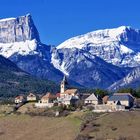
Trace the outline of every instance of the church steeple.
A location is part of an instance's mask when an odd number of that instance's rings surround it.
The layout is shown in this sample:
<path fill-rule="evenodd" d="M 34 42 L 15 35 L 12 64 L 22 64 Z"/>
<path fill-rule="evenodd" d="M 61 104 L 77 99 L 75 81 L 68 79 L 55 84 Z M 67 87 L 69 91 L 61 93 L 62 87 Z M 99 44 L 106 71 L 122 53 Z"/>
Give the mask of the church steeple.
<path fill-rule="evenodd" d="M 65 75 L 64 74 L 63 80 L 61 82 L 60 89 L 60 93 L 64 93 L 66 88 L 67 80 Z"/>

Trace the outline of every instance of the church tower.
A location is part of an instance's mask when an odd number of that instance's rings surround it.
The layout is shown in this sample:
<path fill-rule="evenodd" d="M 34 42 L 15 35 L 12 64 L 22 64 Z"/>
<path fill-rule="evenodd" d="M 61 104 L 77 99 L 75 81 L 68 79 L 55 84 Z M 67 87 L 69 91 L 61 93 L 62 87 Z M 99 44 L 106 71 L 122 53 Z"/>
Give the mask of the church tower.
<path fill-rule="evenodd" d="M 64 93 L 66 88 L 67 80 L 66 81 L 66 76 L 64 76 L 60 86 L 60 93 Z"/>

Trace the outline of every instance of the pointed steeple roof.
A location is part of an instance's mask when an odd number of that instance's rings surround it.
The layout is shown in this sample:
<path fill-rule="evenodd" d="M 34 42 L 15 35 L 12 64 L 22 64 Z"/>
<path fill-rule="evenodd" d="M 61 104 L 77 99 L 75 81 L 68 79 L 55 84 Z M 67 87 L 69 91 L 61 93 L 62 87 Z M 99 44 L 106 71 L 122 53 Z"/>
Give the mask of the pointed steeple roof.
<path fill-rule="evenodd" d="M 63 79 L 61 83 L 63 83 L 67 85 L 68 84 L 66 76 L 64 75 Z"/>

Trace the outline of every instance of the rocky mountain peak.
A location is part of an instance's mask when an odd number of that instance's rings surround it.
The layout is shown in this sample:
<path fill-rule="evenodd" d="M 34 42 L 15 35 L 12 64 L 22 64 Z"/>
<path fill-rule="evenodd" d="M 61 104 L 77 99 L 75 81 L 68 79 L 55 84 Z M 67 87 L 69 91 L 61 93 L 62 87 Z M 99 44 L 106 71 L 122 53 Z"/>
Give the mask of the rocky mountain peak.
<path fill-rule="evenodd" d="M 32 19 L 31 15 L 30 14 L 26 14 L 28 15 L 18 17 L 16 18 L 11 18 L 1 19 L 0 22 L 0 43 L 8 43 L 21 42 L 25 42 L 27 40 L 32 40 L 34 39 L 40 42 L 39 35 L 37 30 Z"/>

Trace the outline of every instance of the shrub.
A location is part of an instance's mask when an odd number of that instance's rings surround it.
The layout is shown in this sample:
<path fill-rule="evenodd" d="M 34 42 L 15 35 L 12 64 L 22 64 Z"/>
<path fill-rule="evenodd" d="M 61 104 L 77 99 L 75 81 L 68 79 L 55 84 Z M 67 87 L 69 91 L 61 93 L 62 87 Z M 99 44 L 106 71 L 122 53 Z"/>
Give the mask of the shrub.
<path fill-rule="evenodd" d="M 88 105 L 87 108 L 90 112 L 91 111 L 94 109 L 94 106 L 90 105 Z"/>
<path fill-rule="evenodd" d="M 65 110 L 65 106 L 53 106 L 51 109 L 55 111 L 63 112 Z"/>
<path fill-rule="evenodd" d="M 84 105 L 84 101 L 83 100 L 79 100 L 78 102 L 77 100 L 76 107 L 77 108 L 81 110 L 82 109 Z"/>
<path fill-rule="evenodd" d="M 67 110 L 71 111 L 75 111 L 76 109 L 73 105 L 69 105 L 67 108 Z"/>
<path fill-rule="evenodd" d="M 74 139 L 77 140 L 90 140 L 92 138 L 94 138 L 88 135 L 84 135 L 80 134 Z"/>

